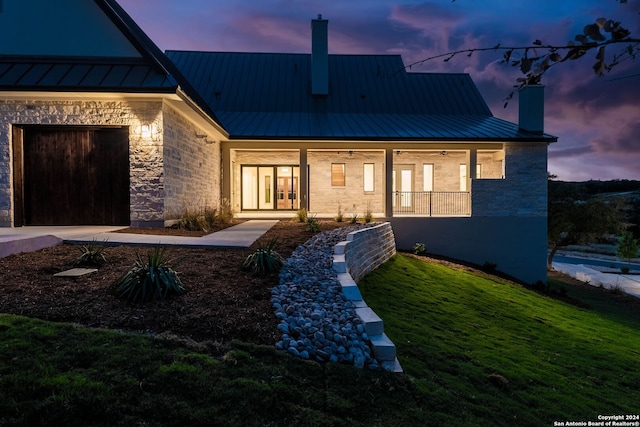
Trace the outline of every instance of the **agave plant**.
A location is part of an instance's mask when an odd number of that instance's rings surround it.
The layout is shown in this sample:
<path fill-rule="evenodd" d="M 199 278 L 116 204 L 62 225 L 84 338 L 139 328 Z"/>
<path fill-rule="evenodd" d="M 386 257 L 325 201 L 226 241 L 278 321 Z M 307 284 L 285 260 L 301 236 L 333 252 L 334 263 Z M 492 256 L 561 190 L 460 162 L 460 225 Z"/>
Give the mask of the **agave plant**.
<path fill-rule="evenodd" d="M 94 239 L 92 242 L 82 245 L 79 248 L 80 254 L 76 260 L 74 265 L 83 266 L 89 266 L 98 267 L 102 265 L 106 262 L 106 257 L 104 253 L 106 246 L 105 247 L 106 240 L 100 243 L 99 243 Z"/>
<path fill-rule="evenodd" d="M 171 266 L 172 261 L 167 254 L 166 248 L 162 248 L 156 247 L 154 250 L 149 252 L 146 259 L 136 252 L 136 261 L 134 267 L 125 274 L 115 283 L 116 289 L 116 295 L 120 298 L 126 299 L 133 302 L 145 302 L 157 299 L 163 299 L 172 294 L 181 295 L 185 290 L 177 273 Z"/>
<path fill-rule="evenodd" d="M 242 265 L 242 268 L 251 272 L 256 275 L 261 275 L 277 271 L 284 263 L 284 258 L 274 249 L 277 245 L 277 239 L 273 238 L 265 245 L 261 244 L 256 251 L 248 256 L 244 261 Z"/>

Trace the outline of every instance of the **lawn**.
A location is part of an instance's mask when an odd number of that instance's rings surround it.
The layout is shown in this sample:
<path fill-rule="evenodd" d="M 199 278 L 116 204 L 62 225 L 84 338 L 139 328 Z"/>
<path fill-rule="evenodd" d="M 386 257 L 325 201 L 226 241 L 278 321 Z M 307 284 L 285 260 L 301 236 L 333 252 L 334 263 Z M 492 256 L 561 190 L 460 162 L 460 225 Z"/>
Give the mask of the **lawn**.
<path fill-rule="evenodd" d="M 632 312 L 603 292 L 595 293 L 583 288 L 551 282 L 552 288 L 562 286 L 571 296 L 589 304 L 590 308 L 580 308 L 487 275 L 430 263 L 400 254 L 359 283 L 366 302 L 385 320 L 385 331 L 396 344 L 402 366 L 414 380 L 430 411 L 429 421 L 439 425 L 552 425 L 554 420 L 597 421 L 599 414 L 637 414 L 640 388 L 640 311 Z"/>
<path fill-rule="evenodd" d="M 586 302 L 590 308 L 581 308 L 491 276 L 400 254 L 360 282 L 365 299 L 385 321 L 385 330 L 396 344 L 405 375 L 358 370 L 347 366 L 306 362 L 276 353 L 272 347 L 243 342 L 221 343 L 220 351 L 199 351 L 197 346 L 152 335 L 97 329 L 0 313 L 0 426 L 37 425 L 140 425 L 303 426 L 532 425 L 553 425 L 554 421 L 596 421 L 598 415 L 635 414 L 640 386 L 640 311 L 630 311 L 605 291 L 598 293 L 553 281 L 552 287 L 563 286 L 569 296 Z"/>

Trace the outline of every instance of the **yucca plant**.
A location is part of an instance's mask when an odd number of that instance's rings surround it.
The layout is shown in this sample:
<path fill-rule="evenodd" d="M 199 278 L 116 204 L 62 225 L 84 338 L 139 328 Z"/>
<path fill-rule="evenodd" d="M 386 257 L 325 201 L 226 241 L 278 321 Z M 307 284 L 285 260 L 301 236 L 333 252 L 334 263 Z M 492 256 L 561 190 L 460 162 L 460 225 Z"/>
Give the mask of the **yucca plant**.
<path fill-rule="evenodd" d="M 266 245 L 260 244 L 257 250 L 248 256 L 244 261 L 242 265 L 243 269 L 251 272 L 256 275 L 261 275 L 277 271 L 284 263 L 284 258 L 274 249 L 277 245 L 277 239 L 273 238 L 268 241 Z"/>
<path fill-rule="evenodd" d="M 307 217 L 306 224 L 306 229 L 311 232 L 316 233 L 320 231 L 320 225 L 318 221 L 316 219 L 314 214 L 313 216 L 311 216 Z"/>
<path fill-rule="evenodd" d="M 106 247 L 105 245 L 106 241 L 99 243 L 94 239 L 92 242 L 79 246 L 80 255 L 76 260 L 75 265 L 82 266 L 89 266 L 98 267 L 103 265 L 106 261 L 106 257 L 104 253 Z"/>
<path fill-rule="evenodd" d="M 302 223 L 306 222 L 306 221 L 308 217 L 308 213 L 306 209 L 304 208 L 302 208 L 297 211 L 296 212 L 295 219 Z"/>
<path fill-rule="evenodd" d="M 119 298 L 126 299 L 133 302 L 145 302 L 157 299 L 163 299 L 172 294 L 180 295 L 186 292 L 177 273 L 171 266 L 173 262 L 168 256 L 166 248 L 155 247 L 152 251 L 148 252 L 146 260 L 136 251 L 136 261 L 134 267 L 124 275 L 115 283 L 116 289 L 116 294 Z"/>

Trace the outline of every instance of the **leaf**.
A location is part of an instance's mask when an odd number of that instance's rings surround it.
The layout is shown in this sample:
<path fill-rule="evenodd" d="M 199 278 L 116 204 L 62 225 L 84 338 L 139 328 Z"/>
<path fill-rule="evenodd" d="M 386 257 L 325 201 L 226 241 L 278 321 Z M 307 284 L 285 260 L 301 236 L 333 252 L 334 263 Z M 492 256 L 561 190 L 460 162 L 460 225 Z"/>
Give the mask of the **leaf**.
<path fill-rule="evenodd" d="M 604 29 L 606 25 L 609 21 L 605 18 L 598 18 L 595 22 L 598 27 L 602 29 L 603 27 Z"/>
<path fill-rule="evenodd" d="M 598 41 L 603 41 L 607 39 L 600 33 L 600 27 L 596 24 L 590 24 L 585 26 L 583 31 L 585 35 L 593 40 Z"/>
<path fill-rule="evenodd" d="M 523 74 L 527 74 L 531 69 L 531 66 L 533 61 L 531 59 L 524 57 L 526 58 L 523 58 L 520 65 L 520 69 Z"/>
<path fill-rule="evenodd" d="M 588 40 L 586 36 L 581 34 L 579 34 L 575 36 L 575 40 L 579 42 L 584 45 L 585 44 L 586 44 Z"/>
<path fill-rule="evenodd" d="M 604 61 L 605 55 L 605 51 L 606 47 L 605 46 L 601 46 L 598 50 L 598 52 L 596 56 L 596 59 L 600 61 Z"/>
<path fill-rule="evenodd" d="M 503 55 L 504 61 L 508 63 L 510 60 L 511 56 L 513 52 L 513 50 L 508 50 L 504 52 L 504 57 Z"/>
<path fill-rule="evenodd" d="M 559 62 L 562 61 L 562 57 L 559 53 L 555 52 L 554 52 L 549 55 L 549 57 L 550 59 L 555 62 Z"/>
<path fill-rule="evenodd" d="M 537 46 L 541 46 L 542 45 L 542 41 L 541 41 L 538 39 L 537 39 L 532 43 Z"/>

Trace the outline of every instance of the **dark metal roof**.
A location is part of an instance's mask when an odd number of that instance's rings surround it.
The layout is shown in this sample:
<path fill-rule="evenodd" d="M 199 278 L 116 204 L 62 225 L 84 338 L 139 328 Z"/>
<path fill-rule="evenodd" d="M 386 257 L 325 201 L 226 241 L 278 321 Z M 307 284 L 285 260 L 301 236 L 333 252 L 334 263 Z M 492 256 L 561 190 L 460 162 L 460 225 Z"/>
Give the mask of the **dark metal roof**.
<path fill-rule="evenodd" d="M 216 115 L 232 138 L 271 139 L 337 139 L 341 138 L 386 140 L 397 139 L 441 140 L 551 140 L 551 135 L 537 136 L 519 131 L 516 125 L 494 117 L 468 74 L 407 73 L 399 55 L 329 55 L 329 94 L 325 97 L 311 96 L 310 54 L 228 53 L 180 51 L 168 51 L 167 55 L 176 65 Z"/>
<path fill-rule="evenodd" d="M 28 57 L 0 56 L 0 90 L 21 91 L 103 91 L 126 92 L 175 92 L 177 84 L 174 78 L 143 59 L 131 58 L 86 58 Z"/>
<path fill-rule="evenodd" d="M 141 58 L 87 57 L 80 58 L 60 57 L 0 56 L 0 90 L 9 91 L 105 92 L 176 93 L 180 88 L 211 120 L 218 121 L 214 113 L 175 66 L 115 0 L 93 0 L 136 48 L 141 53 Z"/>

